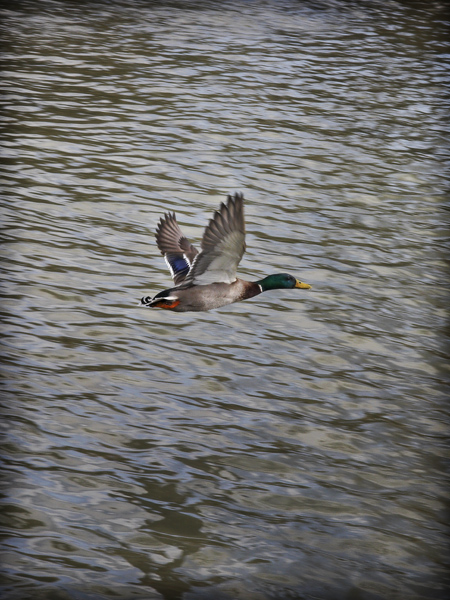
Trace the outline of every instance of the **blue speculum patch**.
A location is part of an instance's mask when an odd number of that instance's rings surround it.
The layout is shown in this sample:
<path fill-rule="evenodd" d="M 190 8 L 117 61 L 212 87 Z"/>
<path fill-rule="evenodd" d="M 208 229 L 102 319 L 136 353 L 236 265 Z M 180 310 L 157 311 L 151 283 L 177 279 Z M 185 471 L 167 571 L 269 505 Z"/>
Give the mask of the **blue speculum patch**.
<path fill-rule="evenodd" d="M 175 275 L 177 275 L 181 273 L 187 274 L 190 268 L 189 265 L 185 259 L 181 257 L 172 257 L 168 258 L 170 264 L 173 270 Z"/>

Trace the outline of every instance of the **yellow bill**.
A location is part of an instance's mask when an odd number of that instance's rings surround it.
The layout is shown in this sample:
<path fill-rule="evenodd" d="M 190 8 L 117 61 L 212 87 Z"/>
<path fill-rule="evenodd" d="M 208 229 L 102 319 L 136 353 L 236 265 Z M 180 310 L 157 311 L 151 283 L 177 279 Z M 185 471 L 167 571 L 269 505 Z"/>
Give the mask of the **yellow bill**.
<path fill-rule="evenodd" d="M 308 284 L 301 282 L 297 280 L 296 281 L 295 288 L 307 289 L 311 289 L 312 286 Z"/>

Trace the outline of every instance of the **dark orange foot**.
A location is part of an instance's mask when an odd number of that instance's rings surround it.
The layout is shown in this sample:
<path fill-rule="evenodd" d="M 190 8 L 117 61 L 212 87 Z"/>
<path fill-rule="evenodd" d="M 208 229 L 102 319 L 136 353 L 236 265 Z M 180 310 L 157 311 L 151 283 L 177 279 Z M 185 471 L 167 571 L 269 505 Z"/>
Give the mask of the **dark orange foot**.
<path fill-rule="evenodd" d="M 171 303 L 168 302 L 164 300 L 161 300 L 158 304 L 152 305 L 155 307 L 163 309 L 173 309 L 180 304 L 180 300 L 176 300 Z"/>

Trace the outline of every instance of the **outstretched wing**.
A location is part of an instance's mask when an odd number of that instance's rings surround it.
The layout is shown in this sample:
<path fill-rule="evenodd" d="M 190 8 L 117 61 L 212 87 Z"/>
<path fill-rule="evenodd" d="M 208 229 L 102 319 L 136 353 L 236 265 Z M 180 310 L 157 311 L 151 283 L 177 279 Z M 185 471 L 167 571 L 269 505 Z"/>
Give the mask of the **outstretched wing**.
<path fill-rule="evenodd" d="M 156 230 L 156 239 L 158 247 L 163 255 L 168 266 L 175 284 L 177 285 L 183 282 L 190 269 L 195 257 L 198 253 L 197 250 L 182 233 L 177 223 L 175 213 L 167 213 L 161 218 Z"/>
<path fill-rule="evenodd" d="M 218 211 L 216 211 L 205 230 L 201 246 L 202 250 L 195 258 L 191 268 L 185 280 L 186 285 L 205 285 L 213 283 L 222 282 L 230 284 L 236 280 L 236 270 L 245 250 L 245 231 L 244 210 L 243 206 L 244 198 L 242 194 L 237 193 L 232 196 L 228 196 L 226 204 L 222 203 Z"/>

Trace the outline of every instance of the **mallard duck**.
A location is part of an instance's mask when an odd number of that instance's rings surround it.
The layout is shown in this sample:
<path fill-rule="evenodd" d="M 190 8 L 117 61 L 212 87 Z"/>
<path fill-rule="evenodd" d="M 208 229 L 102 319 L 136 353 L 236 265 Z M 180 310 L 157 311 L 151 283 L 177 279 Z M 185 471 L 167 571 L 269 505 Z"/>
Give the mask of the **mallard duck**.
<path fill-rule="evenodd" d="M 254 297 L 268 290 L 301 288 L 310 289 L 310 285 L 301 282 L 291 275 L 283 273 L 270 275 L 260 280 L 252 282 L 236 278 L 236 270 L 245 250 L 244 198 L 241 193 L 227 196 L 227 203 L 222 203 L 206 227 L 199 252 L 182 233 L 177 223 L 175 213 L 167 213 L 161 218 L 156 231 L 156 242 L 169 268 L 175 285 L 171 288 L 162 291 L 153 297 L 147 296 L 142 298 L 140 303 L 146 307 L 172 310 L 177 312 L 196 311 L 206 311 Z"/>

